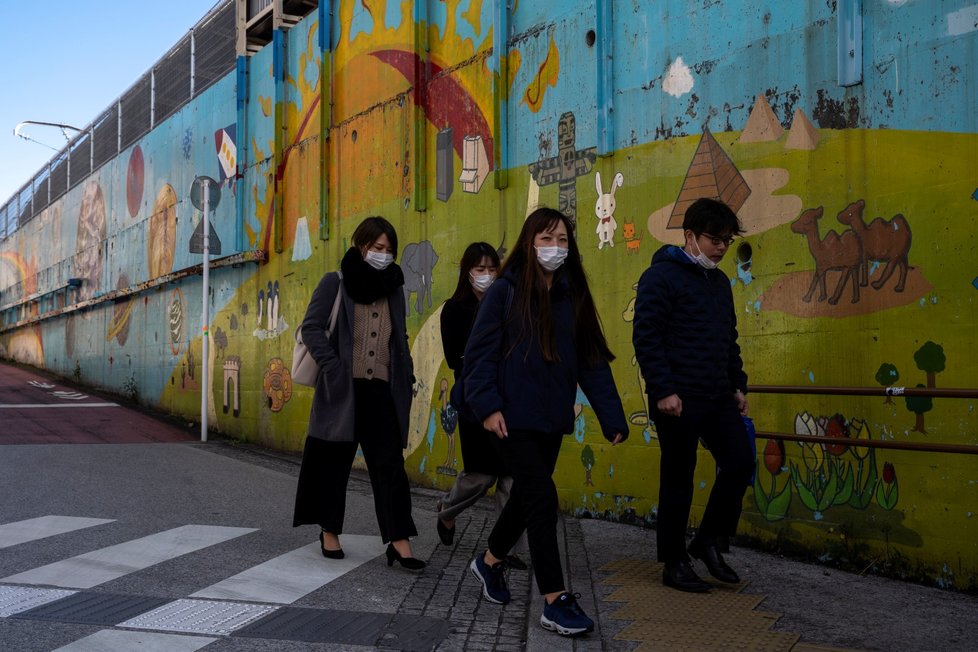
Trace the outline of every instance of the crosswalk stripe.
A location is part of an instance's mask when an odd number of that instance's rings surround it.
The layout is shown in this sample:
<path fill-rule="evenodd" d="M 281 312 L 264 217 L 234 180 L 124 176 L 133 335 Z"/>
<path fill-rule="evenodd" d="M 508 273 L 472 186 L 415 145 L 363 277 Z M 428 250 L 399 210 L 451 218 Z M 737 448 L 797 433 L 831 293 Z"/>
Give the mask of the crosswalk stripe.
<path fill-rule="evenodd" d="M 52 515 L 39 517 L 0 525 L 0 549 L 56 535 L 107 523 L 113 522 L 113 519 L 88 518 Z"/>
<path fill-rule="evenodd" d="M 4 578 L 0 581 L 21 584 L 46 585 L 73 588 L 90 588 L 156 564 L 256 531 L 252 528 L 197 525 L 187 525 L 97 550 Z"/>
<path fill-rule="evenodd" d="M 318 542 L 297 549 L 250 568 L 245 571 L 192 594 L 191 598 L 203 598 L 240 600 L 281 604 L 290 604 L 306 595 L 382 554 L 385 548 L 380 537 L 361 535 L 343 535 L 342 543 L 346 556 L 343 560 L 323 559 Z"/>
<path fill-rule="evenodd" d="M 106 407 L 120 407 L 117 403 L 99 402 L 97 403 L 84 403 L 62 404 L 0 404 L 0 409 L 39 409 L 50 408 L 54 409 L 67 408 L 83 408 Z"/>
<path fill-rule="evenodd" d="M 59 648 L 53 652 L 127 652 L 138 649 L 142 652 L 194 652 L 217 640 L 218 638 L 137 631 L 109 630 L 103 630 Z"/>

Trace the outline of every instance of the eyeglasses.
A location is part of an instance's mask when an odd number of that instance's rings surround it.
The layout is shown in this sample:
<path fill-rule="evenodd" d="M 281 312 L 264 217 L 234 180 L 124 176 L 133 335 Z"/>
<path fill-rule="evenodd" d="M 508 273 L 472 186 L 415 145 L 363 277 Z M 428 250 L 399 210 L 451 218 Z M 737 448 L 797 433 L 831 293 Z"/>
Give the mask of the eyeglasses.
<path fill-rule="evenodd" d="M 728 248 L 735 240 L 735 238 L 731 236 L 723 237 L 714 236 L 714 235 L 706 233 L 702 233 L 701 236 L 707 238 L 713 246 L 718 247 L 722 244 L 726 245 Z"/>

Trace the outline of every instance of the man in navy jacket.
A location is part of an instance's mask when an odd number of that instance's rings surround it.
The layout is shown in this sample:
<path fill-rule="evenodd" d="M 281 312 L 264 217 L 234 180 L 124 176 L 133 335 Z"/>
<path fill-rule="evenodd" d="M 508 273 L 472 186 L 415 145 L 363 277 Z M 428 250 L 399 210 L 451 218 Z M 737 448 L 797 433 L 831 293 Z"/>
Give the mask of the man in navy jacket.
<path fill-rule="evenodd" d="M 710 199 L 699 199 L 688 208 L 683 223 L 685 247 L 666 245 L 659 249 L 639 281 L 633 326 L 633 344 L 649 397 L 649 403 L 660 444 L 661 462 L 657 538 L 657 557 L 664 565 L 663 584 L 683 591 L 704 592 L 711 586 L 698 577 L 690 563 L 690 556 L 703 561 L 711 575 L 722 582 L 737 583 L 740 577 L 722 558 L 727 538 L 735 533 L 744 493 L 750 483 L 755 464 L 753 449 L 742 417 L 747 415 L 747 380 L 737 341 L 736 320 L 729 278 L 717 268 L 734 238 L 744 231 L 735 213 L 724 203 Z M 700 526 L 687 552 L 685 536 L 692 499 L 698 438 L 703 440 L 717 463 L 718 471 Z"/>

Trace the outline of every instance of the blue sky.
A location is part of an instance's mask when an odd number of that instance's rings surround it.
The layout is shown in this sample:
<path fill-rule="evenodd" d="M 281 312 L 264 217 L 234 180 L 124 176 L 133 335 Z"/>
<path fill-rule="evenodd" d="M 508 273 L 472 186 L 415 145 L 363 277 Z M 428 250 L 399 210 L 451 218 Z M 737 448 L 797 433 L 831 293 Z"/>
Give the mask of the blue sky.
<path fill-rule="evenodd" d="M 0 177 L 0 207 L 57 153 L 46 145 L 60 150 L 67 143 L 59 128 L 26 125 L 21 132 L 45 145 L 28 141 L 14 135 L 15 126 L 26 120 L 60 123 L 82 128 L 88 125 L 146 72 L 216 4 L 218 0 L 167 0 L 163 2 L 121 2 L 117 0 L 49 0 L 44 3 L 16 0 L 0 2 L 0 20 L 6 27 L 0 41 Z"/>

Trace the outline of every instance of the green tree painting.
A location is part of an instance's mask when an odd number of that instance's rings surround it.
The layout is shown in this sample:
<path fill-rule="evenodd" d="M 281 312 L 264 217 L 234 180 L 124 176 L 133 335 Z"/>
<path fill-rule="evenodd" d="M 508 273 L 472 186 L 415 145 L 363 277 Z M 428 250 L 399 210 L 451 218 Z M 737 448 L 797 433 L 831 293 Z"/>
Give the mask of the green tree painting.
<path fill-rule="evenodd" d="M 592 476 L 592 472 L 595 462 L 595 457 L 590 445 L 585 445 L 582 451 L 581 456 L 582 465 L 584 466 L 586 474 L 584 484 L 586 485 L 593 486 Z"/>
<path fill-rule="evenodd" d="M 918 397 L 906 396 L 905 398 L 907 409 L 916 414 L 916 421 L 912 431 L 919 432 L 923 434 L 927 433 L 924 420 L 924 414 L 933 408 L 933 399 L 930 397 Z M 923 388 L 924 384 L 917 384 L 917 388 Z"/>
<path fill-rule="evenodd" d="M 875 379 L 877 383 L 884 387 L 890 387 L 898 381 L 900 377 L 896 366 L 890 363 L 884 362 L 876 372 Z M 884 404 L 892 404 L 893 402 L 891 395 L 887 395 Z"/>
<path fill-rule="evenodd" d="M 945 370 L 946 358 L 943 348 L 939 345 L 931 341 L 927 341 L 914 355 L 914 360 L 918 368 L 926 373 L 927 377 L 927 388 L 936 388 L 936 374 Z"/>

